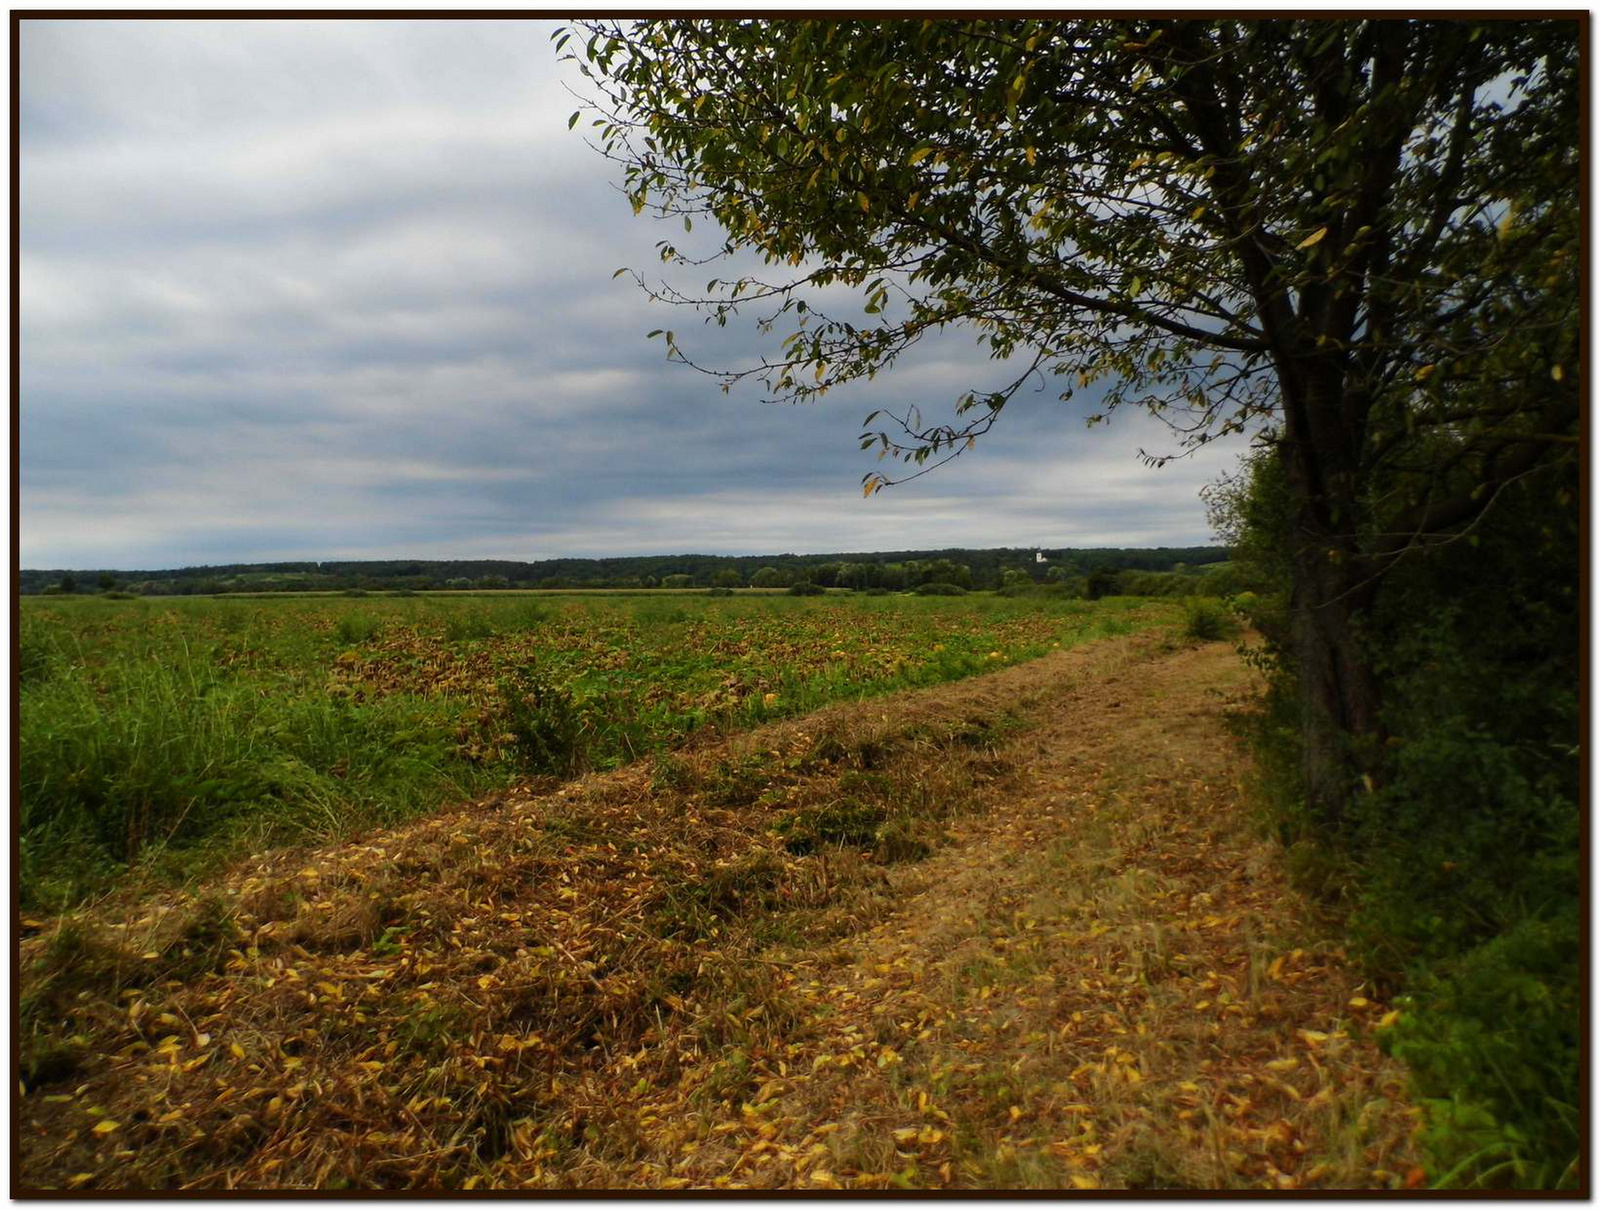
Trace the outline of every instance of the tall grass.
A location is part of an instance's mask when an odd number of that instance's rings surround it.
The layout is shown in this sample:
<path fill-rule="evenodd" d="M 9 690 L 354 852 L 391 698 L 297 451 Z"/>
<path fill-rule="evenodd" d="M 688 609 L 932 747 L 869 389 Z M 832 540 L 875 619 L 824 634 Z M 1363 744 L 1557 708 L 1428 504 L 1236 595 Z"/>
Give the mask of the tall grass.
<path fill-rule="evenodd" d="M 96 893 L 132 870 L 164 879 L 201 871 L 241 849 L 337 835 L 395 820 L 528 777 L 606 768 L 676 746 L 700 727 L 739 729 L 847 699 L 953 680 L 1132 627 L 1139 602 L 1025 601 L 975 595 L 958 600 L 882 597 L 570 600 L 513 598 L 206 601 L 23 601 L 18 664 L 21 893 L 27 907 L 60 908 Z M 443 689 L 423 675 L 431 661 L 461 674 Z M 817 657 L 817 648 L 851 645 L 850 658 Z"/>
<path fill-rule="evenodd" d="M 19 816 L 21 880 L 25 901 L 50 908 L 74 902 L 132 866 L 181 872 L 184 852 L 198 841 L 227 832 L 251 845 L 337 834 L 363 824 L 398 818 L 452 796 L 469 796 L 496 780 L 488 771 L 453 758 L 449 716 L 421 700 L 393 697 L 359 707 L 324 695 L 276 696 L 247 683 L 231 682 L 196 658 L 176 666 L 141 662 L 107 681 L 93 681 L 68 669 L 24 689 L 18 723 L 21 751 Z"/>

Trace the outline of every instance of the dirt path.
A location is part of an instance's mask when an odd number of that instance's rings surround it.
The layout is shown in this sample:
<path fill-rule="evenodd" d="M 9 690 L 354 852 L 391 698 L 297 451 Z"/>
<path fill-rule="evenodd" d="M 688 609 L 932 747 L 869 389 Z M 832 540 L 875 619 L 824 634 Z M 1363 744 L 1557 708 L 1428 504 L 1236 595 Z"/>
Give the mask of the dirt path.
<path fill-rule="evenodd" d="M 513 795 L 317 854 L 261 860 L 214 894 L 71 923 L 24 946 L 24 992 L 62 1018 L 54 1038 L 91 1039 L 38 1078 L 19 1111 L 21 1187 L 304 1186 L 875 1188 L 1373 1188 L 1416 1181 L 1400 1073 L 1370 1041 L 1383 1015 L 1282 878 L 1280 859 L 1240 818 L 1243 758 L 1223 726 L 1228 702 L 1248 691 L 1244 670 L 1226 644 L 1186 647 L 1146 636 L 1102 642 L 953 686 L 840 707 L 532 800 Z M 64 936 L 79 952 L 76 980 L 60 974 Z"/>

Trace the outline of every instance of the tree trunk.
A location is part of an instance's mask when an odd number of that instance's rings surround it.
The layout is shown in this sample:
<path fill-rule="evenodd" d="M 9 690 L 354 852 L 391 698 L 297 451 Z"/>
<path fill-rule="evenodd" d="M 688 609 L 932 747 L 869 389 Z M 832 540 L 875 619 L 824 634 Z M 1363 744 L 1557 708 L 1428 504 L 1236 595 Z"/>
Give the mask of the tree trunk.
<path fill-rule="evenodd" d="M 1339 827 L 1351 798 L 1364 777 L 1370 789 L 1380 767 L 1383 744 L 1380 690 L 1363 637 L 1363 622 L 1376 594 L 1364 564 L 1338 540 L 1308 541 L 1304 522 L 1294 558 L 1294 583 L 1291 598 L 1293 644 L 1302 710 L 1303 766 L 1306 800 L 1313 814 L 1331 827 Z"/>

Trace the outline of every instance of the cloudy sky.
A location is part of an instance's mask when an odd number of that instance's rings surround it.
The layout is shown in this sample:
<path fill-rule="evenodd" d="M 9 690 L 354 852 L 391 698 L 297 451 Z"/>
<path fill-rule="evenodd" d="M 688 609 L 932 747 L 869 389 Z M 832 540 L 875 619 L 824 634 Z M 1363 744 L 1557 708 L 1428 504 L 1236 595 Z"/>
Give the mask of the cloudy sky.
<path fill-rule="evenodd" d="M 1136 452 L 1174 448 L 1161 425 L 1129 412 L 1094 430 L 1050 392 L 1020 396 L 990 440 L 948 468 L 864 501 L 859 478 L 879 464 L 855 440 L 866 411 L 915 403 L 940 417 L 967 387 L 999 386 L 999 373 L 964 335 L 924 345 L 898 370 L 809 406 L 765 404 L 756 387 L 724 397 L 713 381 L 667 362 L 646 331 L 671 326 L 699 361 L 740 366 L 778 342 L 742 322 L 717 330 L 648 300 L 616 268 L 650 266 L 665 228 L 630 211 L 607 164 L 567 127 L 577 75 L 554 59 L 545 22 L 52 21 L 25 20 L 21 36 L 21 232 L 20 563 L 25 567 L 153 567 L 279 559 L 803 552 L 967 546 L 1187 545 L 1211 540 L 1196 490 L 1235 464 L 1237 445 L 1151 471 Z"/>

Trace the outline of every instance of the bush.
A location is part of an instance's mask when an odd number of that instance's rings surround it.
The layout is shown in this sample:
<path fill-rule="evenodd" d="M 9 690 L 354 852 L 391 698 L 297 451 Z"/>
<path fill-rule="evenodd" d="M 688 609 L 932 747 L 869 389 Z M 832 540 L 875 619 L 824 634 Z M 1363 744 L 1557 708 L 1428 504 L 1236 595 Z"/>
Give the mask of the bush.
<path fill-rule="evenodd" d="M 1546 918 L 1524 919 L 1502 935 L 1439 967 L 1417 983 L 1403 1000 L 1405 1011 L 1394 1029 L 1382 1036 L 1386 1048 L 1409 1065 L 1426 1111 L 1424 1142 L 1441 1172 L 1439 1184 L 1505 1188 L 1573 1188 L 1582 1140 L 1574 1074 L 1580 1066 L 1581 987 L 1571 960 L 1580 950 L 1580 916 L 1574 907 Z"/>
<path fill-rule="evenodd" d="M 1106 568 L 1097 568 L 1088 575 L 1085 587 L 1085 594 L 1089 600 L 1097 600 L 1107 596 L 1119 594 L 1121 581 L 1116 573 Z"/>
<path fill-rule="evenodd" d="M 947 582 L 935 581 L 919 585 L 913 590 L 917 595 L 938 596 L 959 596 L 967 594 L 967 590 L 955 584 Z"/>
<path fill-rule="evenodd" d="M 708 595 L 712 597 L 730 597 L 734 595 L 734 590 L 730 587 L 722 586 L 718 585 L 713 587 L 708 590 Z"/>
<path fill-rule="evenodd" d="M 570 691 L 553 683 L 538 673 L 525 672 L 500 682 L 501 721 L 506 733 L 512 737 L 513 750 L 521 766 L 531 774 L 569 776 L 581 769 L 585 755 L 585 721 Z"/>
<path fill-rule="evenodd" d="M 1202 598 L 1192 600 L 1185 606 L 1185 633 L 1188 638 L 1199 641 L 1216 641 L 1231 637 L 1238 632 L 1238 625 L 1232 616 L 1216 601 Z"/>
<path fill-rule="evenodd" d="M 1237 593 L 1229 605 L 1266 639 L 1248 658 L 1268 675 L 1268 691 L 1256 728 L 1258 762 L 1277 830 L 1303 883 L 1340 904 L 1355 953 L 1377 983 L 1403 989 L 1401 1018 L 1379 1037 L 1410 1068 L 1432 1183 L 1439 1187 L 1576 1188 L 1579 1182 L 1582 1009 L 1581 818 L 1582 669 L 1577 468 L 1511 489 L 1468 537 L 1401 560 L 1387 574 L 1362 634 L 1382 687 L 1385 743 L 1371 780 L 1354 794 L 1337 830 L 1311 820 L 1299 801 L 1297 672 L 1287 655 L 1290 617 L 1283 560 L 1293 531 L 1282 501 L 1282 469 L 1269 460 L 1247 483 L 1213 499 L 1231 510 Z M 1462 606 L 1460 584 L 1492 585 Z"/>
<path fill-rule="evenodd" d="M 788 590 L 788 595 L 801 596 L 825 595 L 826 590 L 819 585 L 806 581 L 794 583 Z"/>

